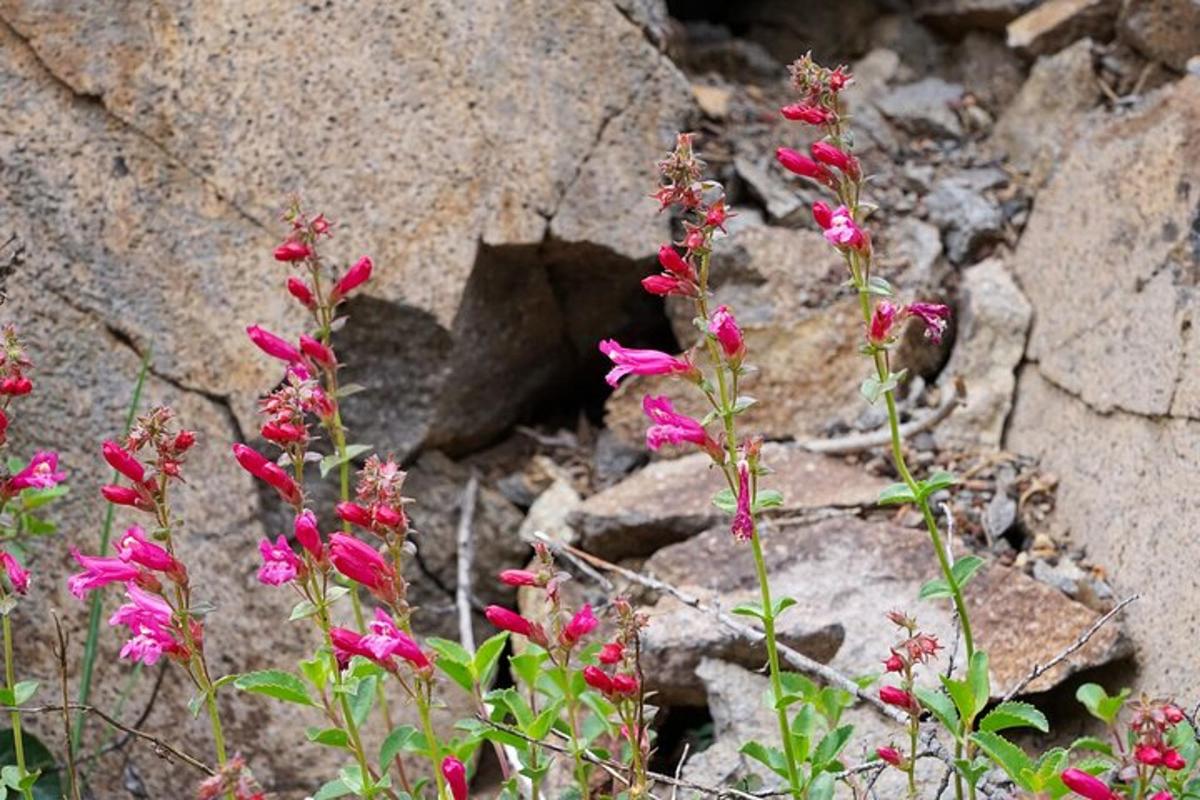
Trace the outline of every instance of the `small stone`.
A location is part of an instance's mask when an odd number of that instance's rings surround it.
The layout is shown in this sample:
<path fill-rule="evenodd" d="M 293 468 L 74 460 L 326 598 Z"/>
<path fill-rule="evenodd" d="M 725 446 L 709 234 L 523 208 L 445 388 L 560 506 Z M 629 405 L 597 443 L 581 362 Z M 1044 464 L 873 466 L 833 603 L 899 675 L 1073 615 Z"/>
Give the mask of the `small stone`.
<path fill-rule="evenodd" d="M 579 537 L 568 521 L 570 516 L 580 505 L 582 501 L 579 494 L 569 482 L 560 479 L 556 481 L 539 496 L 530 508 L 518 531 L 518 538 L 525 542 L 534 541 L 534 533 L 541 532 L 558 541 L 573 545 Z"/>
<path fill-rule="evenodd" d="M 702 112 L 711 119 L 722 120 L 728 115 L 732 93 L 728 88 L 701 84 L 693 84 L 691 88 L 694 96 Z"/>
<path fill-rule="evenodd" d="M 977 253 L 983 245 L 996 241 L 1003 230 L 1004 217 L 1001 207 L 982 193 L 970 176 L 964 175 L 939 180 L 925 201 L 930 220 L 942 229 L 948 258 L 955 264 L 961 264 Z"/>
<path fill-rule="evenodd" d="M 1081 581 L 1086 580 L 1086 574 L 1075 562 L 1065 559 L 1060 560 L 1056 566 L 1044 559 L 1038 558 L 1033 561 L 1032 573 L 1034 578 L 1057 588 L 1069 597 L 1076 598 L 1079 594 L 1079 585 Z"/>
<path fill-rule="evenodd" d="M 939 78 L 930 77 L 919 81 L 895 87 L 878 99 L 875 104 L 886 117 L 899 128 L 912 135 L 948 139 L 962 138 L 963 133 L 962 125 L 954 109 L 962 100 L 964 91 L 961 85 L 951 84 Z"/>
<path fill-rule="evenodd" d="M 1119 36 L 1148 58 L 1159 61 L 1177 71 L 1184 72 L 1190 58 L 1200 53 L 1200 3 L 1195 0 L 1124 0 L 1117 25 Z"/>
<path fill-rule="evenodd" d="M 998 489 L 986 508 L 986 512 L 984 516 L 984 528 L 985 532 L 991 540 L 1000 539 L 1012 528 L 1016 521 L 1017 513 L 1017 505 L 1015 500 L 1005 491 Z"/>

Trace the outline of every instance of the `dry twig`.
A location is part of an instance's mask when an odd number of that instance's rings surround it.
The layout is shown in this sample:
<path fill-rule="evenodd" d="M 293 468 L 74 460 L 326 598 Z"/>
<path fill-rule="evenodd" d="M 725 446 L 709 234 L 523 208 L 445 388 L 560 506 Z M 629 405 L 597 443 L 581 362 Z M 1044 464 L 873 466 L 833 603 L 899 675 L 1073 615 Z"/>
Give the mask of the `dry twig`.
<path fill-rule="evenodd" d="M 888 445 L 891 440 L 890 430 L 883 428 L 878 430 L 832 439 L 817 439 L 799 443 L 799 447 L 810 452 L 834 455 L 848 454 Z M 965 386 L 961 378 L 955 378 L 953 392 L 947 392 L 938 407 L 932 412 L 921 419 L 911 421 L 900 426 L 900 435 L 906 439 L 916 434 L 933 428 L 950 415 L 966 398 Z"/>

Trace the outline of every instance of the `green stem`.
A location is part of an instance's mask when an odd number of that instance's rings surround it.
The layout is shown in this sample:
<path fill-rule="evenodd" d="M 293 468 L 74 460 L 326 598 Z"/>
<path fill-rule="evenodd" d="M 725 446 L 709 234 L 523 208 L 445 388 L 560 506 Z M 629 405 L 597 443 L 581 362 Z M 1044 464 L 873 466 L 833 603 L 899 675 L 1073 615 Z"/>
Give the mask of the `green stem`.
<path fill-rule="evenodd" d="M 574 764 L 574 776 L 579 786 L 582 800 L 589 800 L 590 794 L 587 772 L 582 756 L 583 747 L 580 742 L 578 719 L 578 701 L 570 687 L 570 675 L 568 670 L 564 670 L 566 677 L 566 691 L 569 721 L 571 728 L 571 747 Z"/>
<path fill-rule="evenodd" d="M 2 617 L 4 655 L 5 661 L 5 685 L 8 692 L 12 694 L 16 683 L 15 678 L 15 667 L 11 620 L 9 614 L 5 613 Z M 10 714 L 13 736 L 13 740 L 17 767 L 21 778 L 25 778 L 27 774 L 22 733 L 20 711 L 14 710 Z M 26 787 L 23 791 L 24 800 L 33 800 L 32 787 Z"/>
<path fill-rule="evenodd" d="M 917 796 L 917 790 L 915 776 L 915 763 L 917 754 L 919 727 L 919 718 L 914 715 L 910 715 L 910 746 L 909 757 L 907 765 L 908 787 L 909 800 L 916 800 Z"/>
<path fill-rule="evenodd" d="M 331 635 L 331 623 L 325 598 L 321 596 L 317 601 L 318 611 L 316 617 L 325 639 L 330 648 L 330 659 L 336 695 L 342 712 L 345 730 L 350 741 L 352 751 L 358 763 L 364 785 L 370 787 L 367 791 L 367 798 L 374 796 L 373 780 L 358 728 L 352 714 L 348 699 L 341 689 L 343 684 L 341 668 L 338 663 Z"/>
<path fill-rule="evenodd" d="M 421 689 L 418 687 L 414 693 L 424 734 L 426 740 L 437 788 L 437 799 L 444 800 L 447 796 L 444 777 L 441 770 L 441 748 L 433 728 L 430 714 L 429 701 Z"/>

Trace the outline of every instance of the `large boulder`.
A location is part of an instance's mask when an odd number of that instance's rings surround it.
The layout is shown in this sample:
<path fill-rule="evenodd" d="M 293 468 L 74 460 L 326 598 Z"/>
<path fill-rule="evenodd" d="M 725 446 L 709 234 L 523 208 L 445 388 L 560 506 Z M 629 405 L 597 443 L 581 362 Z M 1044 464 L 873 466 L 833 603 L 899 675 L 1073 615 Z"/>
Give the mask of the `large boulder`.
<path fill-rule="evenodd" d="M 1119 36 L 1149 58 L 1159 61 L 1176 70 L 1182 71 L 1186 68 L 1189 58 L 1200 53 L 1200 3 L 1195 0 L 1123 0 L 1117 25 Z"/>
<path fill-rule="evenodd" d="M 1195 474 L 1200 442 L 1200 354 L 1193 343 L 1199 301 L 1195 293 L 1195 276 L 1200 265 L 1195 236 L 1200 203 L 1200 79 L 1189 77 L 1152 95 L 1141 107 L 1126 116 L 1093 119 L 1040 195 L 1013 262 L 1016 276 L 1034 308 L 1027 363 L 1020 375 L 1016 404 L 1005 441 L 1006 448 L 1035 455 L 1060 478 L 1057 506 L 1060 521 L 1093 561 L 1106 566 L 1119 593 L 1142 592 L 1144 609 L 1169 609 L 1170 625 L 1158 614 L 1130 614 L 1127 629 L 1143 653 L 1138 684 L 1150 693 L 1173 694 L 1200 679 L 1189 653 L 1191 628 L 1197 621 L 1191 565 L 1200 557 L 1200 545 L 1188 533 L 1190 498 L 1180 487 L 1181 476 Z"/>

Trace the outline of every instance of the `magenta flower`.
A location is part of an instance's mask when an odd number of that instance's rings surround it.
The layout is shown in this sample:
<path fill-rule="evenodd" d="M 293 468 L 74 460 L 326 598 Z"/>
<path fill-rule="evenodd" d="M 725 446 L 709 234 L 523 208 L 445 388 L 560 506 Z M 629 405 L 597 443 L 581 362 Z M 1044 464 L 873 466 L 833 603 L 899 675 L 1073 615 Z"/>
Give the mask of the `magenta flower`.
<path fill-rule="evenodd" d="M 330 629 L 330 637 L 333 650 L 340 667 L 344 669 L 354 655 L 358 655 L 373 661 L 375 660 L 371 652 L 363 643 L 364 636 L 353 630 L 340 627 L 335 627 Z"/>
<path fill-rule="evenodd" d="M 852 178 L 857 178 L 859 174 L 859 165 L 855 157 L 826 142 L 818 141 L 811 144 L 810 151 L 815 159 L 823 164 L 835 167 Z"/>
<path fill-rule="evenodd" d="M 323 548 L 315 514 L 309 510 L 305 509 L 295 518 L 294 527 L 294 535 L 303 548 L 315 559 L 320 560 L 323 554 Z"/>
<path fill-rule="evenodd" d="M 258 579 L 262 584 L 277 586 L 294 581 L 304 568 L 303 562 L 298 558 L 288 545 L 287 540 L 283 535 L 279 535 L 274 543 L 267 539 L 260 540 L 259 550 L 264 562 L 258 573 Z"/>
<path fill-rule="evenodd" d="M 950 316 L 950 310 L 948 306 L 940 304 L 922 303 L 912 303 L 907 306 L 906 310 L 907 314 L 920 318 L 925 325 L 925 336 L 935 343 L 940 343 Z"/>
<path fill-rule="evenodd" d="M 834 182 L 833 176 L 825 166 L 790 148 L 781 147 L 776 150 L 776 158 L 783 167 L 794 174 L 811 179 L 825 185 L 833 186 Z"/>
<path fill-rule="evenodd" d="M 594 614 L 590 604 L 585 604 L 562 629 L 560 639 L 564 645 L 572 646 L 585 636 L 593 631 L 598 626 L 598 621 Z"/>
<path fill-rule="evenodd" d="M 875 305 L 868 328 L 868 341 L 875 346 L 882 346 L 891 341 L 894 327 L 900 315 L 901 310 L 892 303 L 886 300 L 881 300 Z"/>
<path fill-rule="evenodd" d="M 368 529 L 372 527 L 374 521 L 370 510 L 358 504 L 351 502 L 341 502 L 335 507 L 335 511 L 339 518 L 356 526 Z"/>
<path fill-rule="evenodd" d="M 131 453 L 114 441 L 109 440 L 104 442 L 102 446 L 102 454 L 106 461 L 119 473 L 134 483 L 142 483 L 145 479 L 145 471 L 143 466 Z"/>
<path fill-rule="evenodd" d="M 818 201 L 813 203 L 812 208 L 812 215 L 814 220 L 822 230 L 827 230 L 832 224 L 833 211 L 825 202 Z"/>
<path fill-rule="evenodd" d="M 1064 771 L 1060 776 L 1064 784 L 1072 791 L 1087 800 L 1120 800 L 1120 796 L 1113 791 L 1101 780 L 1079 769 L 1072 768 Z"/>
<path fill-rule="evenodd" d="M 468 800 L 468 787 L 465 767 L 460 760 L 452 756 L 446 756 L 441 763 L 441 772 L 446 781 L 451 793 L 453 800 Z"/>
<path fill-rule="evenodd" d="M 253 449 L 243 444 L 234 443 L 233 450 L 236 460 L 247 472 L 274 487 L 284 500 L 293 505 L 298 505 L 301 500 L 301 491 L 289 474 L 276 464 L 270 461 Z"/>
<path fill-rule="evenodd" d="M 0 383 L 0 394 L 14 396 L 21 396 L 29 394 L 33 388 L 32 381 L 27 377 L 20 375 L 15 375 L 4 378 Z"/>
<path fill-rule="evenodd" d="M 642 279 L 641 284 L 648 293 L 660 296 L 667 296 L 674 295 L 685 296 L 692 293 L 692 285 L 688 282 L 674 276 L 666 274 L 657 274 Z"/>
<path fill-rule="evenodd" d="M 615 664 L 622 660 L 624 653 L 624 646 L 618 642 L 610 642 L 603 645 L 598 655 L 598 659 L 602 664 L 609 665 Z"/>
<path fill-rule="evenodd" d="M 270 356 L 290 364 L 301 360 L 301 355 L 299 350 L 289 342 L 257 325 L 247 326 L 246 331 L 250 339 L 261 351 Z"/>
<path fill-rule="evenodd" d="M 347 535 L 337 533 L 330 536 L 330 559 L 338 572 L 362 585 L 385 602 L 393 602 L 397 596 L 396 584 L 397 576 L 394 568 L 379 552 L 369 545 Z"/>
<path fill-rule="evenodd" d="M 176 640 L 172 624 L 173 618 L 171 607 L 161 597 L 142 590 L 131 582 L 126 588 L 129 602 L 120 606 L 109 620 L 109 626 L 125 625 L 132 635 L 120 652 L 120 657 L 141 662 L 152 667 L 165 654 L 181 654 L 185 652 L 184 646 Z M 198 640 L 200 632 L 199 626 L 193 626 L 193 634 Z"/>
<path fill-rule="evenodd" d="M 845 206 L 840 206 L 832 212 L 829 225 L 825 230 L 824 235 L 827 241 L 840 249 L 863 251 L 867 248 L 867 236 L 854 220 L 851 211 Z"/>
<path fill-rule="evenodd" d="M 586 683 L 593 688 L 607 695 L 611 695 L 614 690 L 612 678 L 600 668 L 593 665 L 589 665 L 583 669 L 583 675 Z"/>
<path fill-rule="evenodd" d="M 118 558 L 123 561 L 166 573 L 178 573 L 184 568 L 165 548 L 147 540 L 144 530 L 136 525 L 127 529 L 117 541 L 116 546 Z"/>
<path fill-rule="evenodd" d="M 643 349 L 624 348 L 613 340 L 603 340 L 598 349 L 612 360 L 615 366 L 606 376 L 606 382 L 615 388 L 623 377 L 630 374 L 639 375 L 651 375 L 694 374 L 696 371 L 694 366 L 684 358 L 678 358 L 659 351 Z"/>
<path fill-rule="evenodd" d="M 319 365 L 325 367 L 331 367 L 336 366 L 337 362 L 333 352 L 330 348 L 315 338 L 305 335 L 301 335 L 300 339 L 301 351 Z"/>
<path fill-rule="evenodd" d="M 68 578 L 68 590 L 81 600 L 88 591 L 116 582 L 128 582 L 137 580 L 143 573 L 138 566 L 128 563 L 116 557 L 85 556 L 72 547 L 71 554 L 85 570 Z"/>
<path fill-rule="evenodd" d="M 519 587 L 520 586 L 536 586 L 538 582 L 538 576 L 534 573 L 526 570 L 510 569 L 502 571 L 499 575 L 500 581 L 509 586 Z"/>
<path fill-rule="evenodd" d="M 715 309 L 708 323 L 708 332 L 715 336 L 728 358 L 737 359 L 744 355 L 745 345 L 742 332 L 728 306 L 722 305 Z"/>
<path fill-rule="evenodd" d="M 4 487 L 4 494 L 13 495 L 26 488 L 36 488 L 40 489 L 51 488 L 66 478 L 65 473 L 56 471 L 58 464 L 58 455 L 54 452 L 37 452 L 27 466 L 18 473 L 9 478 Z"/>
<path fill-rule="evenodd" d="M 432 666 L 428 658 L 415 641 L 406 633 L 398 629 L 390 615 L 384 609 L 376 608 L 375 618 L 368 626 L 369 633 L 363 636 L 359 643 L 372 654 L 373 660 L 385 666 L 392 656 L 397 656 L 407 661 L 418 669 L 426 669 Z"/>
<path fill-rule="evenodd" d="M 898 768 L 903 766 L 904 759 L 901 753 L 895 747 L 878 747 L 875 754 L 883 761 Z"/>
<path fill-rule="evenodd" d="M 303 260 L 309 257 L 313 251 L 305 244 L 301 242 L 293 240 L 288 240 L 277 247 L 274 252 L 274 258 L 279 261 L 284 262 L 293 262 Z"/>
<path fill-rule="evenodd" d="M 485 608 L 485 616 L 491 624 L 500 629 L 528 637 L 533 639 L 535 628 L 534 623 L 515 612 L 500 606 L 492 605 Z"/>
<path fill-rule="evenodd" d="M 369 256 L 363 256 L 348 270 L 335 286 L 330 298 L 334 303 L 338 302 L 369 279 L 373 269 L 373 263 Z"/>
<path fill-rule="evenodd" d="M 658 450 L 665 444 L 679 445 L 685 442 L 695 444 L 713 452 L 714 445 L 703 425 L 699 421 L 676 412 L 670 400 L 665 396 L 646 396 L 643 400 L 643 411 L 653 424 L 646 430 L 646 443 L 651 450 Z"/>
<path fill-rule="evenodd" d="M 694 282 L 697 276 L 694 269 L 690 263 L 682 257 L 672 245 L 663 245 L 658 252 L 658 260 L 661 267 L 668 273 L 685 281 Z"/>
<path fill-rule="evenodd" d="M 804 104 L 792 104 L 779 109 L 781 113 L 787 120 L 804 122 L 813 125 L 821 125 L 832 121 L 834 117 L 832 113 L 821 107 Z"/>
<path fill-rule="evenodd" d="M 748 541 L 752 538 L 754 531 L 754 525 L 750 509 L 750 472 L 748 462 L 743 459 L 738 464 L 739 483 L 736 510 L 731 525 L 731 532 L 737 541 Z"/>
<path fill-rule="evenodd" d="M 23 595 L 27 592 L 30 581 L 30 574 L 16 559 L 12 554 L 6 551 L 0 550 L 0 565 L 7 576 L 13 592 Z"/>
<path fill-rule="evenodd" d="M 316 308 L 316 300 L 311 288 L 304 280 L 297 276 L 289 276 L 286 282 L 286 288 L 289 294 L 305 307 L 311 310 Z"/>
<path fill-rule="evenodd" d="M 911 713 L 917 713 L 920 709 L 915 697 L 908 692 L 897 687 L 889 686 L 882 686 L 879 692 L 879 697 L 884 703 L 898 707 Z"/>

